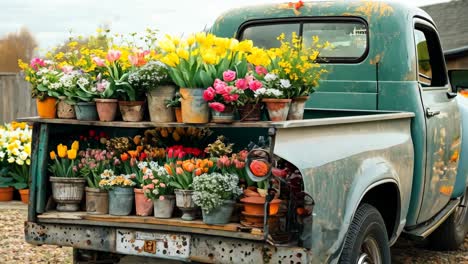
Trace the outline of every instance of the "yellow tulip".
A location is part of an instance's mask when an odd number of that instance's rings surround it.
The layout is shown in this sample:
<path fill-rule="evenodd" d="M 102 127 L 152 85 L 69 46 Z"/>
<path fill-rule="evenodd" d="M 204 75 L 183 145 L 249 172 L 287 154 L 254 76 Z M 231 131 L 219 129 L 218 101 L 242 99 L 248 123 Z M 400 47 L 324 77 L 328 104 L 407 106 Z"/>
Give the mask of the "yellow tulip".
<path fill-rule="evenodd" d="M 188 46 L 192 46 L 195 42 L 195 37 L 193 34 L 189 36 L 186 41 L 188 45 Z"/>
<path fill-rule="evenodd" d="M 177 51 L 177 55 L 181 58 L 185 60 L 188 60 L 189 56 L 189 52 L 187 50 L 180 48 L 178 48 Z"/>
<path fill-rule="evenodd" d="M 203 53 L 202 54 L 202 58 L 204 62 L 204 63 L 214 65 L 212 64 L 216 64 L 217 60 L 217 58 L 216 53 L 210 50 Z"/>
<path fill-rule="evenodd" d="M 68 159 L 72 160 L 76 159 L 77 155 L 77 150 L 73 149 L 71 149 L 67 151 L 67 153 Z"/>
<path fill-rule="evenodd" d="M 59 144 L 57 147 L 58 156 L 61 158 L 65 158 L 67 154 L 67 150 L 68 150 L 66 145 Z"/>
<path fill-rule="evenodd" d="M 71 146 L 71 149 L 73 149 L 77 151 L 79 150 L 79 142 L 78 141 L 74 141 Z"/>
<path fill-rule="evenodd" d="M 56 159 L 56 155 L 55 151 L 51 151 L 50 154 L 50 158 L 51 160 L 55 160 Z"/>

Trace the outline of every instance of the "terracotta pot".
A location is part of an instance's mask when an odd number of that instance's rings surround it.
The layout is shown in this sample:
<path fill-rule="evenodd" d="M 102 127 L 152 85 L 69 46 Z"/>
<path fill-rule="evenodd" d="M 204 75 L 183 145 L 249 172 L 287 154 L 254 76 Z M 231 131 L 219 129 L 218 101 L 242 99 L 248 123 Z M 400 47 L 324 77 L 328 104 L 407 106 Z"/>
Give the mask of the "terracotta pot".
<path fill-rule="evenodd" d="M 52 192 L 53 198 L 57 204 L 57 210 L 66 212 L 77 211 L 79 210 L 79 206 L 83 197 L 85 181 L 85 179 L 76 177 L 72 178 L 64 177 L 50 177 L 50 181 L 52 184 Z"/>
<path fill-rule="evenodd" d="M 242 219 L 240 223 L 245 226 L 251 227 L 262 228 L 264 227 L 264 215 L 249 214 L 245 212 L 242 212 Z M 269 217 L 268 225 L 269 227 L 269 232 L 273 232 L 278 230 L 279 228 L 279 216 L 275 215 Z"/>
<path fill-rule="evenodd" d="M 265 199 L 265 197 L 260 197 L 250 196 L 252 197 L 248 197 L 241 199 L 241 201 L 244 205 L 244 209 L 247 214 L 264 215 Z M 278 213 L 281 202 L 281 200 L 279 199 L 273 199 L 270 203 L 270 210 L 269 215 L 275 215 Z"/>
<path fill-rule="evenodd" d="M 305 107 L 305 105 L 307 101 L 309 98 L 309 96 L 301 96 L 303 97 L 299 97 L 293 98 L 291 103 L 287 118 L 287 120 L 302 120 L 303 118 Z"/>
<path fill-rule="evenodd" d="M 160 86 L 153 90 L 147 93 L 148 105 L 150 120 L 153 122 L 175 122 L 175 117 L 173 109 L 170 107 L 166 107 L 166 101 L 171 100 L 174 96 L 177 87 L 170 85 Z"/>
<path fill-rule="evenodd" d="M 86 212 L 90 214 L 108 214 L 109 212 L 109 204 L 108 191 L 97 188 L 93 188 L 87 187 L 85 188 L 86 196 Z"/>
<path fill-rule="evenodd" d="M 57 99 L 52 97 L 46 97 L 44 100 L 36 99 L 36 102 L 38 114 L 40 118 L 56 118 L 56 114 L 57 106 L 56 108 Z"/>
<path fill-rule="evenodd" d="M 197 124 L 209 123 L 209 108 L 207 102 L 203 98 L 203 91 L 206 89 L 200 88 L 180 88 L 181 100 L 182 115 L 182 119 L 184 123 Z"/>
<path fill-rule="evenodd" d="M 14 188 L 12 187 L 0 187 L 0 201 L 11 201 L 13 198 L 13 194 Z"/>
<path fill-rule="evenodd" d="M 153 208 L 154 204 L 152 200 L 147 198 L 144 194 L 143 189 L 134 189 L 135 197 L 136 215 L 141 216 L 148 216 L 152 214 L 153 212 Z"/>
<path fill-rule="evenodd" d="M 269 117 L 271 121 L 283 121 L 287 120 L 288 112 L 289 112 L 290 104 L 292 100 L 290 99 L 280 99 L 266 98 L 262 100 L 266 105 L 268 111 Z"/>
<path fill-rule="evenodd" d="M 26 204 L 30 203 L 29 202 L 29 189 L 23 189 L 19 190 L 19 192 L 21 197 L 21 201 Z"/>
<path fill-rule="evenodd" d="M 212 116 L 211 121 L 215 123 L 230 123 L 234 122 L 234 118 L 235 108 L 232 106 L 226 106 L 224 111 L 223 112 L 219 112 L 212 109 L 211 110 L 211 114 Z"/>
<path fill-rule="evenodd" d="M 111 121 L 114 121 L 116 117 L 118 105 L 118 100 L 116 99 L 99 99 L 97 98 L 93 100 L 96 102 L 96 107 L 100 122 L 101 121 L 107 122 Z"/>
<path fill-rule="evenodd" d="M 143 120 L 144 113 L 145 109 L 145 101 L 119 101 L 119 106 L 123 121 L 130 122 L 139 122 Z"/>
<path fill-rule="evenodd" d="M 57 114 L 58 118 L 65 119 L 75 119 L 76 117 L 74 106 L 70 104 L 65 101 L 65 97 L 60 97 L 57 106 Z"/>
<path fill-rule="evenodd" d="M 182 117 L 182 112 L 181 107 L 176 107 L 174 108 L 176 119 L 176 120 L 178 123 L 182 123 L 183 122 Z"/>
<path fill-rule="evenodd" d="M 243 121 L 260 121 L 261 119 L 261 114 L 262 106 L 261 102 L 256 104 L 247 104 L 243 106 L 239 106 L 238 109 L 241 123 Z"/>

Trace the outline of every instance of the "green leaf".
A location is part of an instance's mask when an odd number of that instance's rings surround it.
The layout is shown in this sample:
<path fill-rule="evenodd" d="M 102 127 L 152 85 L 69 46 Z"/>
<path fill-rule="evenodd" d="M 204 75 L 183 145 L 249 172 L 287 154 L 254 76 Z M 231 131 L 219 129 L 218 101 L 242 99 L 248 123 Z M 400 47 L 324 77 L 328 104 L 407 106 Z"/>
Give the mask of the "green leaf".
<path fill-rule="evenodd" d="M 206 88 L 211 86 L 212 84 L 213 86 L 213 81 L 212 79 L 206 71 L 202 70 L 199 73 L 200 79 L 202 83 L 203 87 L 200 88 Z"/>

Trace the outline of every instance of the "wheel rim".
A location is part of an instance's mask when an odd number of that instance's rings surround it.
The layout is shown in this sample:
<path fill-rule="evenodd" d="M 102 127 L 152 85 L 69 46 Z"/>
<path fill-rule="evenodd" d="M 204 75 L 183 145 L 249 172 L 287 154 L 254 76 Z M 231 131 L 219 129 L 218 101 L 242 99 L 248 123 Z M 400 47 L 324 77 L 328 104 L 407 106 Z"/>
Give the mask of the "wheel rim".
<path fill-rule="evenodd" d="M 358 259 L 357 264 L 381 264 L 382 260 L 381 253 L 379 248 L 378 243 L 374 238 L 369 236 L 365 238 L 361 246 L 360 254 Z"/>
<path fill-rule="evenodd" d="M 466 217 L 467 211 L 467 206 L 468 200 L 467 198 L 468 196 L 466 192 L 464 196 L 463 196 L 459 206 L 458 205 L 454 212 L 455 222 L 457 226 L 464 226 L 464 221 Z"/>

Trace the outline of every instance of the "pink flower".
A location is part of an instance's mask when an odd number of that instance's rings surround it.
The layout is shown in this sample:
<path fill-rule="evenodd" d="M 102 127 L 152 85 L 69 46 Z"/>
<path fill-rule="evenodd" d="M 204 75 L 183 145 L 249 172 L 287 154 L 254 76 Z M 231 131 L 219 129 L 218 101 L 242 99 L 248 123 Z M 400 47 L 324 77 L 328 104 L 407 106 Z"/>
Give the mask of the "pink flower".
<path fill-rule="evenodd" d="M 256 65 L 255 70 L 258 75 L 264 75 L 268 73 L 267 69 L 265 67 L 261 66 L 257 66 Z"/>
<path fill-rule="evenodd" d="M 148 184 L 147 187 L 147 188 L 152 189 L 156 188 L 155 187 L 154 184 L 150 183 L 152 184 Z"/>
<path fill-rule="evenodd" d="M 233 102 L 238 100 L 239 96 L 238 94 L 224 94 L 222 95 L 225 102 Z"/>
<path fill-rule="evenodd" d="M 153 181 L 152 179 L 152 183 L 156 184 L 160 181 L 158 179 L 154 179 Z"/>
<path fill-rule="evenodd" d="M 105 65 L 105 61 L 102 59 L 98 57 L 93 57 L 93 59 L 92 59 L 95 64 L 100 67 L 106 66 Z"/>
<path fill-rule="evenodd" d="M 249 83 L 249 88 L 254 91 L 258 90 L 258 89 L 262 88 L 262 83 L 260 81 L 256 80 L 253 81 Z"/>
<path fill-rule="evenodd" d="M 144 175 L 143 178 L 145 180 L 149 179 L 148 178 L 148 175 Z"/>
<path fill-rule="evenodd" d="M 118 60 L 121 56 L 121 52 L 118 50 L 109 50 L 106 56 L 106 59 L 111 63 L 112 63 Z"/>
<path fill-rule="evenodd" d="M 255 80 L 253 76 L 251 75 L 247 75 L 245 78 L 246 82 L 249 84 L 253 81 Z"/>
<path fill-rule="evenodd" d="M 167 186 L 163 183 L 161 183 L 158 185 L 162 188 L 165 188 Z"/>
<path fill-rule="evenodd" d="M 45 67 L 46 65 L 45 61 L 39 58 L 33 58 L 30 63 L 30 67 L 35 68 L 33 69 L 38 70 L 38 66 Z"/>
<path fill-rule="evenodd" d="M 161 201 L 165 200 L 165 197 L 161 195 L 160 197 L 159 195 L 159 200 Z"/>
<path fill-rule="evenodd" d="M 209 107 L 218 112 L 223 112 L 225 109 L 225 105 L 221 103 L 217 102 L 213 102 L 208 104 L 209 106 Z"/>
<path fill-rule="evenodd" d="M 137 66 L 139 67 L 145 65 L 147 62 L 145 58 L 145 56 L 149 54 L 151 52 L 148 50 L 143 51 L 141 50 L 137 50 L 135 55 L 129 55 L 128 58 L 131 63 L 133 66 Z"/>
<path fill-rule="evenodd" d="M 219 158 L 217 162 L 217 166 L 220 167 L 228 167 L 232 164 L 231 163 L 230 159 L 226 156 L 223 156 Z"/>
<path fill-rule="evenodd" d="M 228 70 L 223 73 L 223 80 L 227 82 L 230 82 L 236 79 L 236 72 L 234 71 Z"/>
<path fill-rule="evenodd" d="M 110 83 L 106 80 L 102 80 L 102 81 L 97 83 L 97 91 L 100 92 L 104 92 L 108 87 Z"/>
<path fill-rule="evenodd" d="M 236 79 L 235 86 L 239 89 L 244 90 L 248 88 L 248 83 L 246 79 L 238 79 L 237 81 Z"/>
<path fill-rule="evenodd" d="M 214 99 L 215 95 L 215 90 L 211 87 L 210 87 L 206 89 L 203 94 L 203 97 L 205 101 L 210 101 Z"/>
<path fill-rule="evenodd" d="M 227 86 L 227 84 L 219 79 L 216 79 L 214 82 L 213 86 L 215 90 L 223 89 L 223 88 Z"/>
<path fill-rule="evenodd" d="M 73 66 L 64 66 L 63 65 L 62 70 L 65 74 L 68 74 L 72 72 L 73 70 Z"/>

